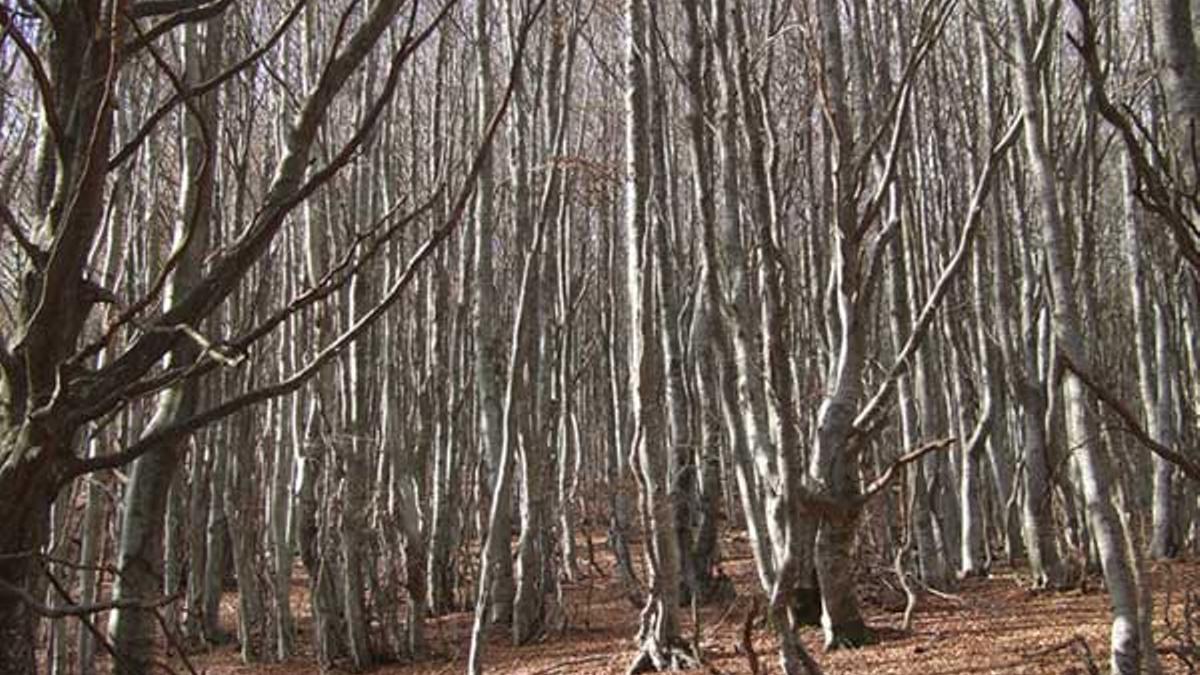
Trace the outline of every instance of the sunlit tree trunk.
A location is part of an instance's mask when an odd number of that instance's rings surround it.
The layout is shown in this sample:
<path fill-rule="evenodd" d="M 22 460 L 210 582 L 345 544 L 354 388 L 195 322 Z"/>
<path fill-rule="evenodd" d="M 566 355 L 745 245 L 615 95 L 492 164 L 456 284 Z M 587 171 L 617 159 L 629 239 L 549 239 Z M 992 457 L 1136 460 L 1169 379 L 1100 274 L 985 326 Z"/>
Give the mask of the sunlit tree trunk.
<path fill-rule="evenodd" d="M 666 225 L 651 213 L 649 127 L 648 38 L 646 8 L 642 0 L 625 0 L 622 10 L 625 143 L 623 158 L 623 189 L 624 303 L 629 315 L 627 334 L 632 446 L 629 452 L 639 484 L 647 534 L 648 592 L 637 636 L 641 651 L 630 671 L 673 670 L 693 665 L 689 647 L 681 640 L 678 614 L 679 598 L 680 555 L 671 490 L 669 450 L 660 407 L 666 384 L 665 363 L 656 342 L 655 313 L 662 308 L 655 302 L 653 278 L 662 271 L 655 258 L 665 254 L 654 247 L 655 229 Z"/>
<path fill-rule="evenodd" d="M 458 581 L 453 554 L 457 542 L 462 505 L 469 500 L 462 499 L 457 488 L 466 454 L 459 445 L 479 437 L 480 452 L 485 453 L 487 448 L 483 420 L 487 400 L 478 398 L 480 420 L 478 434 L 451 428 L 442 440 L 429 435 L 432 458 L 429 494 L 431 502 L 428 515 L 426 582 L 429 611 L 437 616 L 452 611 Z M 479 228 L 484 227 L 493 233 L 492 214 L 483 214 L 488 222 L 482 222 L 478 204 L 474 216 L 464 230 L 463 249 L 457 274 L 459 280 L 454 365 L 462 374 L 454 382 L 460 398 L 466 395 L 467 372 L 473 364 L 477 388 L 484 386 L 479 377 L 490 377 L 496 367 L 492 333 L 487 326 L 476 331 L 473 296 L 481 290 L 481 284 L 490 283 L 491 275 L 481 277 L 482 268 L 475 268 L 476 281 L 468 285 L 472 265 L 478 266 Z M 437 132 L 442 121 L 447 89 L 442 83 L 446 80 L 454 39 L 448 30 L 439 39 L 434 67 L 438 83 L 434 93 L 434 164 L 439 167 L 444 160 L 440 146 L 444 141 Z M 478 179 L 477 200 L 491 200 L 491 155 L 484 159 Z M 414 81 L 410 88 L 410 106 L 417 108 L 418 83 Z M 482 351 L 487 351 L 488 372 L 478 370 Z M 468 354 L 464 345 L 473 334 L 475 341 L 474 354 Z M 421 187 L 415 171 L 410 181 L 414 192 Z M 471 136 L 475 132 L 468 132 L 472 120 L 463 120 L 464 133 Z M 489 84 L 481 81 L 480 96 L 487 95 Z M 490 248 L 491 238 L 484 238 L 482 243 Z M 474 255 L 465 255 L 466 249 L 475 249 Z M 414 129 L 412 141 L 416 145 L 417 137 Z M 491 66 L 481 61 L 481 68 Z M 483 122 L 475 122 L 475 127 L 481 127 Z"/>
<path fill-rule="evenodd" d="M 269 639 L 266 623 L 266 610 L 260 581 L 258 575 L 261 565 L 260 541 L 258 535 L 262 526 L 259 487 L 262 483 L 258 467 L 254 461 L 259 421 L 248 411 L 234 418 L 230 424 L 222 428 L 232 449 L 226 491 L 229 498 L 226 505 L 233 564 L 237 582 L 237 630 L 241 658 L 244 663 L 261 662 L 269 652 L 266 646 Z"/>
<path fill-rule="evenodd" d="M 1112 503 L 1112 481 L 1108 460 L 1098 444 L 1094 397 L 1072 371 L 1064 374 L 1062 386 L 1067 426 L 1067 441 L 1079 463 L 1082 492 L 1087 505 L 1088 523 L 1098 551 L 1109 592 L 1113 618 L 1111 638 L 1111 667 L 1115 673 L 1137 673 L 1140 667 L 1137 591 L 1130 565 L 1125 553 L 1121 522 Z M 1071 276 L 1071 268 L 1054 167 L 1045 144 L 1047 107 L 1041 93 L 1024 0 L 1009 0 L 1013 37 L 1018 47 L 1017 81 L 1025 117 L 1025 137 L 1034 193 L 1041 219 L 1043 242 L 1053 298 L 1053 324 L 1057 348 L 1062 356 L 1079 368 L 1086 368 L 1088 363 Z"/>
<path fill-rule="evenodd" d="M 1193 152 L 1200 130 L 1195 127 L 1200 120 L 1200 58 L 1196 41 L 1191 0 L 1151 0 L 1155 38 L 1156 55 L 1162 66 L 1163 82 L 1167 97 L 1169 123 L 1173 145 L 1182 169 L 1192 180 L 1196 180 Z"/>
<path fill-rule="evenodd" d="M 1148 434 L 1166 447 L 1174 445 L 1172 385 L 1172 376 L 1175 371 L 1163 306 L 1154 300 L 1147 283 L 1147 266 L 1142 244 L 1146 234 L 1135 196 L 1136 184 L 1132 168 L 1125 161 L 1122 172 L 1125 191 L 1125 252 L 1129 263 L 1128 282 L 1134 327 L 1134 339 L 1140 397 Z M 1172 481 L 1173 464 L 1156 455 L 1153 459 L 1152 524 L 1149 554 L 1155 558 L 1172 557 L 1179 549 L 1174 537 Z"/>
<path fill-rule="evenodd" d="M 857 458 L 861 449 L 853 435 L 853 422 L 862 394 L 861 375 L 865 366 L 867 331 L 862 310 L 868 300 L 855 232 L 858 226 L 853 195 L 845 193 L 853 185 L 853 149 L 852 122 L 847 102 L 846 79 L 838 3 L 833 0 L 817 0 L 813 19 L 822 58 L 821 65 L 829 129 L 835 159 L 834 196 L 829 230 L 833 239 L 831 274 L 832 301 L 826 315 L 833 350 L 823 398 L 817 416 L 816 444 L 810 460 L 809 474 L 817 490 L 834 498 L 852 498 L 858 493 Z M 815 556 L 823 607 L 822 623 L 827 647 L 864 644 L 869 637 L 854 593 L 851 554 L 857 519 L 839 520 L 823 519 L 817 530 Z"/>

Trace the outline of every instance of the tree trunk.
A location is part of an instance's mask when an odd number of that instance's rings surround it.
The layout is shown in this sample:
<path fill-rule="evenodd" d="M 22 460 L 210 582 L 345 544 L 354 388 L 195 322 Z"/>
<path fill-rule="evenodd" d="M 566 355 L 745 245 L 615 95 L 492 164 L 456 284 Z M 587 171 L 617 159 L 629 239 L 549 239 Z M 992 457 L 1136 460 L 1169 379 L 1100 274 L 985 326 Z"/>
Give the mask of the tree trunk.
<path fill-rule="evenodd" d="M 1094 397 L 1072 371 L 1064 375 L 1062 386 L 1067 427 L 1067 442 L 1078 459 L 1089 524 L 1099 555 L 1109 592 L 1113 618 L 1111 638 L 1111 666 L 1114 673 L 1137 673 L 1140 665 L 1137 592 L 1129 562 L 1126 556 L 1121 522 L 1111 501 L 1113 487 L 1107 457 L 1098 446 Z M 1024 0 L 1009 0 L 1014 37 L 1018 47 L 1018 85 L 1025 114 L 1025 140 L 1032 175 L 1034 194 L 1040 208 L 1043 240 L 1053 299 L 1053 325 L 1059 353 L 1077 367 L 1086 368 L 1088 362 L 1080 327 L 1068 256 L 1065 226 L 1062 221 L 1055 173 L 1044 140 L 1047 107 L 1039 91 L 1039 79 L 1033 55 Z"/>
<path fill-rule="evenodd" d="M 1146 263 L 1142 250 L 1143 230 L 1142 215 L 1136 202 L 1136 179 L 1127 159 L 1122 165 L 1125 218 L 1125 252 L 1129 262 L 1128 282 L 1134 326 L 1134 339 L 1139 388 L 1146 431 L 1153 439 L 1170 448 L 1174 443 L 1172 423 L 1171 377 L 1174 372 L 1162 305 L 1148 296 Z M 1157 559 L 1172 557 L 1179 550 L 1173 535 L 1174 521 L 1172 503 L 1172 464 L 1157 455 L 1153 457 L 1152 524 L 1149 555 Z"/>
<path fill-rule="evenodd" d="M 261 483 L 254 460 L 256 446 L 256 420 L 248 413 L 243 413 L 240 420 L 235 418 L 227 435 L 232 451 L 226 493 L 234 498 L 226 504 L 233 564 L 237 580 L 238 600 L 238 637 L 242 662 L 249 664 L 262 661 L 269 652 L 266 646 L 268 638 L 265 609 L 258 575 L 261 559 L 258 549 L 258 534 L 261 526 L 260 499 L 257 488 Z"/>
<path fill-rule="evenodd" d="M 864 304 L 869 300 L 856 238 L 850 235 L 858 226 L 854 197 L 850 193 L 853 182 L 853 141 L 846 89 L 846 71 L 843 59 L 840 11 L 836 0 L 817 0 L 813 20 L 822 55 L 822 72 L 830 138 L 836 158 L 837 173 L 834 177 L 834 198 L 831 228 L 833 257 L 830 273 L 832 297 L 825 320 L 830 329 L 832 354 L 824 396 L 817 415 L 816 445 L 809 462 L 809 475 L 818 493 L 837 500 L 854 499 L 859 492 L 857 466 L 862 449 L 852 437 L 854 416 L 861 396 L 861 376 L 865 364 L 867 331 L 863 315 Z M 854 596 L 852 552 L 858 515 L 844 519 L 821 519 L 816 538 L 816 566 L 823 604 L 822 623 L 827 648 L 861 645 L 871 638 Z"/>
<path fill-rule="evenodd" d="M 647 533 L 648 591 L 637 637 L 641 649 L 630 671 L 673 670 L 694 665 L 694 657 L 680 636 L 678 617 L 680 554 L 668 467 L 671 460 L 660 407 L 666 384 L 665 365 L 655 339 L 655 312 L 661 308 L 654 302 L 653 279 L 660 270 L 656 257 L 666 254 L 654 247 L 655 228 L 665 226 L 660 219 L 652 219 L 649 208 L 651 165 L 649 150 L 649 118 L 648 49 L 646 8 L 642 0 L 625 0 L 622 15 L 623 31 L 625 146 L 623 156 L 624 219 L 623 224 L 625 303 L 629 315 L 627 339 L 630 398 L 630 419 L 634 432 L 630 454 L 639 483 Z"/>
<path fill-rule="evenodd" d="M 1169 110 L 1169 122 L 1173 144 L 1184 169 L 1195 180 L 1195 175 L 1191 148 L 1195 147 L 1200 129 L 1195 128 L 1200 118 L 1200 59 L 1195 38 L 1191 0 L 1152 0 L 1157 56 L 1163 67 L 1163 77 Z"/>
<path fill-rule="evenodd" d="M 495 537 L 498 550 L 508 551 L 511 528 L 511 490 L 506 484 L 501 491 L 494 490 L 505 467 L 500 466 L 503 440 L 501 373 L 503 348 L 492 267 L 493 240 L 497 225 L 494 203 L 493 160 L 489 153 L 479 173 L 475 210 L 475 268 L 473 316 L 476 349 L 475 353 L 476 393 L 478 397 L 481 453 L 487 465 L 489 485 L 496 501 L 494 530 L 488 530 L 488 539 Z M 490 0 L 481 0 L 475 7 L 475 38 L 479 72 L 476 123 L 481 131 L 493 112 L 491 53 L 492 31 L 488 29 L 491 19 Z M 490 560 L 490 621 L 508 624 L 511 620 L 515 590 L 511 555 L 505 553 Z"/>
<path fill-rule="evenodd" d="M 48 463 L 34 461 L 45 449 L 39 445 L 31 445 L 26 433 L 8 431 L 9 435 L 0 447 L 0 456 L 8 460 L 0 464 L 0 488 L 12 506 L 0 524 L 0 573 L 0 584 L 33 593 L 40 575 L 40 567 L 29 552 L 40 550 L 48 525 L 54 485 Z M 37 617 L 22 599 L 9 593 L 0 593 L 0 675 L 25 675 L 38 672 L 35 658 Z"/>
<path fill-rule="evenodd" d="M 162 592 L 164 522 L 169 492 L 184 449 L 171 444 L 149 452 L 135 462 L 125 497 L 117 566 L 119 571 L 113 589 L 114 601 L 149 601 Z M 216 160 L 216 95 L 210 94 L 202 98 L 184 121 L 182 189 L 172 248 L 183 253 L 164 292 L 163 311 L 168 311 L 192 291 L 198 280 L 209 248 L 214 172 L 205 167 Z M 136 609 L 118 609 L 112 615 L 110 629 L 115 649 L 121 656 L 116 665 L 121 673 L 136 673 L 148 670 L 158 626 L 152 612 Z M 211 23 L 203 40 L 196 25 L 189 26 L 185 35 L 184 66 L 189 82 L 200 82 L 214 75 L 221 57 L 223 22 Z M 166 426 L 191 416 L 197 407 L 199 382 L 193 379 L 160 395 L 154 417 L 144 431 L 143 438 Z M 171 351 L 168 367 L 194 363 L 201 353 L 200 346 L 189 339 Z"/>

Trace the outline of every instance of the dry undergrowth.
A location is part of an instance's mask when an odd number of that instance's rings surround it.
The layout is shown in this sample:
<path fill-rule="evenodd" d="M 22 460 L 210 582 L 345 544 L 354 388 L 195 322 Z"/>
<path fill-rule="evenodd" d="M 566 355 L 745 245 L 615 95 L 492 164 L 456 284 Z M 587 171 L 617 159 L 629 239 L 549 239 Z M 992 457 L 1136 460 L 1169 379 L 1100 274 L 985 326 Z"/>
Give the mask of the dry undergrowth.
<path fill-rule="evenodd" d="M 965 580 L 952 596 L 922 596 L 910 631 L 902 631 L 904 593 L 888 591 L 888 583 L 864 584 L 863 600 L 870 624 L 880 638 L 877 644 L 858 650 L 822 653 L 818 629 L 806 630 L 802 639 L 829 675 L 1024 673 L 1084 674 L 1106 671 L 1108 622 L 1107 598 L 1103 592 L 1033 593 L 1025 589 L 1020 572 L 1000 568 L 990 578 Z M 624 674 L 638 651 L 633 641 L 638 614 L 614 585 L 613 577 L 582 566 L 590 576 L 564 589 L 569 605 L 565 624 L 530 645 L 514 649 L 501 628 L 490 633 L 486 673 L 531 675 Z M 743 540 L 736 537 L 725 542 L 728 559 L 722 567 L 734 580 L 740 595 L 731 602 L 700 609 L 700 638 L 707 666 L 694 673 L 750 673 L 755 660 L 761 673 L 780 673 L 773 640 L 763 625 L 752 591 L 755 575 Z M 1188 606 L 1186 593 L 1200 578 L 1200 562 L 1178 562 L 1155 566 L 1156 633 L 1167 673 L 1189 673 L 1183 658 L 1171 652 L 1188 647 L 1178 633 L 1186 627 L 1184 609 L 1198 610 L 1195 599 Z M 444 675 L 463 672 L 471 617 L 463 612 L 431 621 L 428 632 L 432 656 L 420 663 L 382 665 L 370 672 L 380 675 Z M 191 657 L 196 670 L 213 675 L 261 673 L 277 675 L 315 675 L 318 671 L 308 653 L 287 664 L 247 666 L 239 663 L 233 646 Z M 302 626 L 309 626 L 304 585 L 297 582 L 294 604 Z M 684 612 L 686 639 L 694 639 L 690 610 Z M 236 599 L 225 599 L 230 614 Z M 1164 621 L 1169 600 L 1171 622 Z"/>

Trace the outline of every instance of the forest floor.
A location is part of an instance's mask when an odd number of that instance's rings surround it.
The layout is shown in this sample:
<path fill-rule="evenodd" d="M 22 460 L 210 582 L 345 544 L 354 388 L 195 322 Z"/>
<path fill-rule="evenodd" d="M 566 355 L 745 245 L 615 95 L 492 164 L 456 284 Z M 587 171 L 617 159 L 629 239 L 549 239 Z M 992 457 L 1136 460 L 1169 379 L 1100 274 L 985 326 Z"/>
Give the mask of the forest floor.
<path fill-rule="evenodd" d="M 804 630 L 804 644 L 828 674 L 898 674 L 945 675 L 975 673 L 1029 673 L 1082 674 L 1107 671 L 1109 621 L 1107 596 L 1097 578 L 1090 579 L 1083 591 L 1031 592 L 1021 571 L 1001 567 L 985 578 L 962 580 L 950 595 L 921 594 L 909 631 L 901 629 L 905 601 L 889 571 L 865 573 L 859 590 L 864 612 L 879 641 L 862 649 L 823 652 L 819 627 Z M 534 644 L 514 648 L 502 628 L 492 630 L 485 650 L 485 672 L 518 675 L 624 674 L 637 652 L 633 640 L 639 613 L 617 587 L 606 558 L 593 568 L 584 561 L 585 575 L 578 583 L 564 584 L 567 617 Z M 723 569 L 733 580 L 739 596 L 700 610 L 700 639 L 706 665 L 694 673 L 729 674 L 754 672 L 743 635 L 751 611 L 759 618 L 751 624 L 751 643 L 762 673 L 780 673 L 771 633 L 763 624 L 753 566 L 745 541 L 736 536 L 725 542 Z M 1151 570 L 1155 591 L 1155 632 L 1166 673 L 1196 673 L 1175 653 L 1182 650 L 1200 665 L 1200 648 L 1189 640 L 1183 619 L 1188 589 L 1200 590 L 1200 560 L 1153 564 Z M 376 675 L 446 675 L 465 671 L 472 615 L 466 611 L 430 620 L 427 635 L 431 654 L 422 662 L 383 664 L 370 671 Z M 293 662 L 273 665 L 241 665 L 234 645 L 190 657 L 197 672 L 212 675 L 314 675 L 319 672 L 311 653 L 301 653 Z M 293 602 L 302 631 L 311 627 L 305 582 L 297 578 Z M 695 639 L 690 610 L 683 610 L 685 638 Z M 227 626 L 232 626 L 236 596 L 225 598 Z M 1190 613 L 1200 622 L 1200 596 L 1196 596 Z M 1193 636 L 1200 642 L 1199 624 Z"/>

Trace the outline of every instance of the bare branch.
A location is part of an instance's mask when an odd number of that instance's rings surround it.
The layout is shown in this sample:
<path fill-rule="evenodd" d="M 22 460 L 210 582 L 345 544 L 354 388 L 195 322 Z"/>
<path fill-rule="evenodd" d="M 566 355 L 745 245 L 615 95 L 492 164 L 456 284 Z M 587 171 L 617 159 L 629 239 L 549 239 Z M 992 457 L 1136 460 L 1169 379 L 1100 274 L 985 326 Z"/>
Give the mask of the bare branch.
<path fill-rule="evenodd" d="M 185 97 L 176 92 L 151 114 L 129 141 L 108 161 L 108 170 L 116 168 L 132 157 L 161 121 L 178 105 L 188 99 L 194 99 L 216 89 L 252 65 L 275 46 L 301 12 L 308 0 L 298 0 L 276 29 L 260 47 L 252 51 L 228 69 L 204 82 L 187 89 Z"/>
<path fill-rule="evenodd" d="M 1112 391 L 1086 372 L 1086 369 L 1071 361 L 1067 355 L 1059 351 L 1059 365 L 1072 373 L 1101 401 L 1117 414 L 1129 432 L 1155 455 L 1181 469 L 1183 473 L 1193 480 L 1200 482 L 1200 464 L 1186 455 L 1159 442 L 1151 437 L 1140 424 L 1136 415 L 1115 396 Z"/>
<path fill-rule="evenodd" d="M 147 49 L 153 60 L 167 78 L 197 124 L 204 150 L 204 156 L 195 179 L 199 194 L 194 211 L 189 214 L 184 236 L 177 241 L 149 290 L 108 325 L 102 336 L 69 360 L 73 363 L 79 363 L 95 354 L 106 345 L 121 327 L 127 324 L 158 298 L 167 281 L 188 251 L 204 211 L 203 203 L 212 188 L 215 160 L 211 130 L 204 114 L 197 108 L 195 100 L 188 96 L 186 85 L 154 47 L 147 43 Z M 138 28 L 134 25 L 134 30 L 143 35 Z"/>
<path fill-rule="evenodd" d="M 86 604 L 71 604 L 61 607 L 52 607 L 43 603 L 27 591 L 0 577 L 0 596 L 7 596 L 15 598 L 41 617 L 48 619 L 58 619 L 72 617 L 84 617 L 116 609 L 138 609 L 151 610 L 163 607 L 177 601 L 182 597 L 179 593 L 149 601 L 127 600 L 117 600 Z"/>
<path fill-rule="evenodd" d="M 898 167 L 901 142 L 904 136 L 905 124 L 909 108 L 908 102 L 920 67 L 943 32 L 956 0 L 943 0 L 935 10 L 932 1 L 923 8 L 922 15 L 922 25 L 929 25 L 923 31 L 914 54 L 907 62 L 901 77 L 899 90 L 890 102 L 884 119 L 891 121 L 892 133 L 884 162 L 884 169 L 875 191 L 867 203 L 856 227 L 855 237 L 860 240 L 875 221 L 885 200 L 888 188 L 895 176 Z M 882 140 L 889 125 L 882 122 L 867 144 L 856 171 L 860 185 L 862 181 L 861 176 L 870 164 L 871 156 Z M 934 12 L 934 18 L 929 21 L 928 14 Z"/>
<path fill-rule="evenodd" d="M 345 254 L 316 284 L 300 293 L 242 336 L 215 344 L 198 335 L 203 342 L 195 340 L 204 348 L 213 350 L 194 362 L 172 367 L 152 377 L 135 382 L 112 391 L 104 398 L 88 408 L 78 412 L 77 419 L 87 421 L 109 414 L 117 407 L 175 385 L 185 380 L 201 376 L 220 366 L 236 366 L 249 351 L 251 345 L 267 335 L 294 314 L 325 299 L 338 290 L 345 287 L 355 275 L 371 261 L 396 234 L 431 210 L 442 196 L 444 188 L 439 187 L 427 200 L 411 213 L 406 214 L 382 233 L 378 233 L 379 225 L 368 228 L 349 247 Z M 367 239 L 371 240 L 370 247 L 356 256 L 358 246 Z M 391 218 L 399 204 L 380 219 L 380 224 Z"/>
<path fill-rule="evenodd" d="M 5 225 L 5 229 L 10 233 L 21 249 L 35 266 L 40 267 L 45 265 L 47 253 L 35 245 L 24 230 L 16 216 L 5 203 L 0 202 L 0 220 Z"/>
<path fill-rule="evenodd" d="M 951 447 L 958 440 L 952 436 L 926 443 L 898 457 L 887 467 L 883 473 L 872 482 L 858 499 L 860 503 L 865 503 L 885 488 L 897 474 L 898 470 L 909 464 L 918 460 L 930 453 Z"/>
<path fill-rule="evenodd" d="M 103 76 L 95 86 L 102 92 L 91 114 L 92 119 L 82 154 L 82 163 L 65 197 L 65 206 L 55 228 L 42 274 L 39 292 L 27 323 L 17 328 L 16 349 L 32 342 L 53 344 L 60 336 L 59 320 L 65 308 L 80 301 L 81 270 L 99 225 L 99 219 L 92 217 L 90 206 L 98 194 L 103 192 L 107 168 L 104 160 L 112 132 L 112 114 L 115 107 L 115 83 L 118 75 L 124 35 L 118 14 L 118 3 L 113 3 L 106 26 L 95 26 L 107 41 L 97 66 L 97 72 L 103 71 Z M 43 379 L 50 377 L 50 372 L 37 372 L 33 377 Z M 47 405 L 51 405 L 58 399 L 55 395 Z M 76 336 L 68 336 L 72 343 Z"/>
<path fill-rule="evenodd" d="M 158 16 L 203 10 L 214 4 L 221 4 L 217 2 L 206 2 L 202 0 L 142 0 L 132 4 L 128 12 L 132 18 L 150 18 Z"/>
<path fill-rule="evenodd" d="M 367 136 L 371 125 L 385 106 L 398 80 L 400 67 L 445 19 L 456 0 L 448 0 L 443 10 L 416 39 L 406 41 L 394 56 L 384 93 L 376 101 L 357 132 L 330 164 L 305 180 L 310 155 L 320 123 L 354 70 L 362 63 L 400 8 L 399 0 L 377 3 L 349 40 L 345 49 L 333 59 L 304 105 L 287 138 L 285 151 L 278 164 L 262 205 L 238 240 L 212 263 L 210 272 L 154 323 L 161 325 L 194 323 L 214 310 L 235 288 L 273 239 L 295 207 L 348 163 Z M 108 393 L 143 376 L 176 342 L 178 335 L 148 330 L 120 356 L 98 372 L 94 383 L 82 397 L 86 407 L 108 397 Z"/>
<path fill-rule="evenodd" d="M 250 391 L 188 418 L 165 426 L 153 433 L 144 436 L 121 452 L 87 459 L 75 458 L 62 479 L 65 483 L 84 473 L 122 466 L 162 444 L 177 441 L 199 429 L 252 405 L 297 391 L 358 337 L 402 297 L 403 293 L 425 263 L 458 228 L 468 208 L 478 177 L 513 97 L 519 79 L 530 32 L 546 0 L 540 0 L 523 26 L 515 49 L 507 86 L 498 107 L 490 120 L 463 185 L 446 220 L 410 258 L 404 269 L 380 302 L 368 311 L 295 373 L 280 382 Z"/>
<path fill-rule="evenodd" d="M 1079 53 L 1091 85 L 1091 98 L 1103 118 L 1118 131 L 1142 188 L 1137 195 L 1148 210 L 1160 216 L 1168 226 L 1182 255 L 1196 271 L 1200 273 L 1200 249 L 1194 235 L 1195 225 L 1173 197 L 1161 173 L 1151 162 L 1134 129 L 1135 123 L 1110 100 L 1105 88 L 1105 76 L 1100 64 L 1093 22 L 1087 0 L 1073 0 L 1081 20 L 1081 35 L 1067 34 L 1067 38 Z"/>
<path fill-rule="evenodd" d="M 17 47 L 28 63 L 34 80 L 38 89 L 43 111 L 55 148 L 61 148 L 64 135 L 62 125 L 51 103 L 56 99 L 53 88 L 43 63 L 35 50 L 15 24 L 7 7 L 0 5 L 0 43 L 5 36 L 11 36 Z"/>
<path fill-rule="evenodd" d="M 129 10 L 130 23 L 136 28 L 136 23 L 133 19 L 148 17 L 174 12 L 169 16 L 146 31 L 138 30 L 138 36 L 128 44 L 126 58 L 149 46 L 160 37 L 182 25 L 210 20 L 221 14 L 232 4 L 232 0 L 218 0 L 195 7 L 195 2 L 169 0 L 165 2 L 149 1 L 138 3 Z M 167 5 L 175 5 L 178 9 L 169 9 Z M 154 5 L 160 6 L 156 12 Z"/>
<path fill-rule="evenodd" d="M 1010 123 L 1006 132 L 993 148 L 977 181 L 967 213 L 967 219 L 954 254 L 940 276 L 918 317 L 910 334 L 898 354 L 884 381 L 875 394 L 854 420 L 854 429 L 860 433 L 867 433 L 873 426 L 874 419 L 893 392 L 896 382 L 907 370 L 910 359 L 923 340 L 943 299 L 955 277 L 966 261 L 980 223 L 985 200 L 990 190 L 991 180 L 1000 159 L 1015 142 L 1023 125 L 1021 116 L 1017 114 Z"/>

